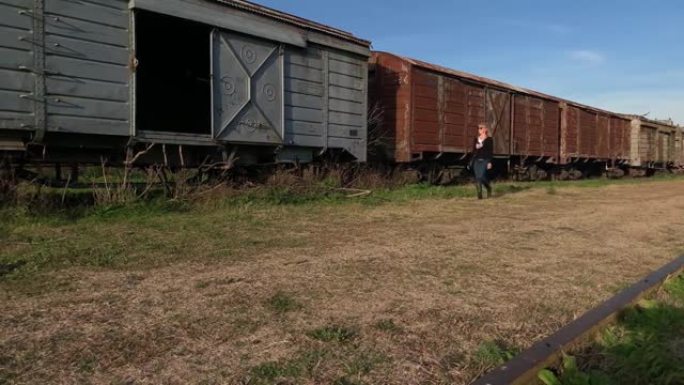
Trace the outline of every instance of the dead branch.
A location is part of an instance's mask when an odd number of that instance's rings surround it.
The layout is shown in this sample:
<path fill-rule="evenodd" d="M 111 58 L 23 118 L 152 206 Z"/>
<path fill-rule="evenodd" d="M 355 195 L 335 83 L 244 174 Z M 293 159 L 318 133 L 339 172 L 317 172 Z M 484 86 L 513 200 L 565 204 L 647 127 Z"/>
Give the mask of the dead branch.
<path fill-rule="evenodd" d="M 344 196 L 347 198 L 353 198 L 367 196 L 371 194 L 372 194 L 372 190 L 366 190 L 350 188 L 336 188 L 335 191 L 345 192 L 352 193 L 352 194 Z"/>
<path fill-rule="evenodd" d="M 124 164 L 128 167 L 132 166 L 140 157 L 146 154 L 154 147 L 156 143 L 149 143 L 145 150 L 140 151 L 133 156 L 133 158 L 129 160 L 127 159 Z"/>

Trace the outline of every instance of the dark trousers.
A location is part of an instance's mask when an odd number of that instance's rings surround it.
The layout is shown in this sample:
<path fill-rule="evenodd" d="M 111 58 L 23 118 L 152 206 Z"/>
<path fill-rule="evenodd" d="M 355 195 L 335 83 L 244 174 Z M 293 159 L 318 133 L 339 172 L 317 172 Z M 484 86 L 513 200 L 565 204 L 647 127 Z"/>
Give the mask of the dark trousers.
<path fill-rule="evenodd" d="M 483 187 L 485 187 L 487 191 L 487 197 L 490 197 L 492 192 L 490 181 L 489 179 L 487 167 L 491 160 L 483 159 L 475 159 L 473 163 L 473 170 L 475 175 L 476 183 L 478 198 L 481 199 L 483 198 Z"/>

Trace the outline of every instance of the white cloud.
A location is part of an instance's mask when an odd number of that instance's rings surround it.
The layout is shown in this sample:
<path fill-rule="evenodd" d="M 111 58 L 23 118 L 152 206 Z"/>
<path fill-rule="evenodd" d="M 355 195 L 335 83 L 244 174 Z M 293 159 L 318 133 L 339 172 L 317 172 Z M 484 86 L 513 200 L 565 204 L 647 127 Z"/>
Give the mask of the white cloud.
<path fill-rule="evenodd" d="M 598 52 L 589 50 L 575 50 L 568 53 L 569 58 L 575 61 L 587 64 L 595 65 L 603 63 L 606 59 L 604 55 Z"/>

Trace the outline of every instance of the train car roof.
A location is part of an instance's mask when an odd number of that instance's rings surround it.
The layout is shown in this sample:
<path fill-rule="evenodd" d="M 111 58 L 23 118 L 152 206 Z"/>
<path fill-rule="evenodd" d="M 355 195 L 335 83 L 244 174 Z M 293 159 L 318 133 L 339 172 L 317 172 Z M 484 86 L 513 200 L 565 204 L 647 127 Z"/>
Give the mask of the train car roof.
<path fill-rule="evenodd" d="M 414 66 L 432 71 L 446 74 L 465 79 L 481 84 L 493 86 L 497 88 L 508 90 L 553 101 L 565 103 L 572 106 L 591 111 L 603 114 L 608 114 L 622 119 L 631 120 L 626 115 L 586 105 L 566 99 L 543 93 L 496 80 L 453 69 L 411 58 L 383 51 L 374 51 L 374 53 L 394 56 L 409 63 Z"/>
<path fill-rule="evenodd" d="M 239 9 L 243 11 L 252 13 L 267 17 L 302 28 L 322 33 L 367 47 L 370 47 L 371 41 L 356 37 L 352 33 L 294 15 L 248 1 L 244 0 L 211 0 L 217 3 L 227 6 Z"/>
<path fill-rule="evenodd" d="M 670 127 L 675 128 L 683 128 L 671 120 L 665 120 L 651 119 L 641 115 L 629 114 L 624 114 L 622 115 L 629 119 L 637 119 L 652 125 L 657 125 Z"/>

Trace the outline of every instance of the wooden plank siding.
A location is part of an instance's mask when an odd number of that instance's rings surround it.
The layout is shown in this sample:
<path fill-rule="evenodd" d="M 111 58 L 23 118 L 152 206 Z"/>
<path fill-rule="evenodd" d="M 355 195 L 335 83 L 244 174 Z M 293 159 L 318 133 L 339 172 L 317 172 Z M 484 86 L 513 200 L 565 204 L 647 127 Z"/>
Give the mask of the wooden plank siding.
<path fill-rule="evenodd" d="M 131 133 L 130 78 L 131 74 L 129 64 L 131 56 L 128 0 L 99 1 L 65 0 L 47 0 L 45 8 L 46 74 L 47 131 L 104 135 L 126 136 Z"/>
<path fill-rule="evenodd" d="M 35 39 L 33 31 L 33 20 L 31 16 L 33 9 L 33 0 L 0 1 L 0 129 L 21 130 L 31 129 L 35 122 L 35 117 L 34 113 L 36 96 L 35 91 L 36 84 L 34 63 L 35 59 Z"/>

